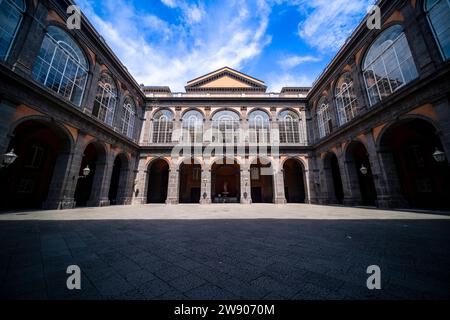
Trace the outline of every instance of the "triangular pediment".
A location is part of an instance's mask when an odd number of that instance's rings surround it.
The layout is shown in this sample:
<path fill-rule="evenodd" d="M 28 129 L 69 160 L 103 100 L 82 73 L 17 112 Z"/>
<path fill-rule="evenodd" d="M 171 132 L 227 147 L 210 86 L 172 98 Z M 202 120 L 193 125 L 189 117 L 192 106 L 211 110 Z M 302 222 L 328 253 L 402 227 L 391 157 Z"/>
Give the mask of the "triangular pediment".
<path fill-rule="evenodd" d="M 227 67 L 225 67 L 190 81 L 188 83 L 186 87 L 186 91 L 261 91 L 265 92 L 267 88 L 263 81 L 257 79 L 235 70 Z"/>

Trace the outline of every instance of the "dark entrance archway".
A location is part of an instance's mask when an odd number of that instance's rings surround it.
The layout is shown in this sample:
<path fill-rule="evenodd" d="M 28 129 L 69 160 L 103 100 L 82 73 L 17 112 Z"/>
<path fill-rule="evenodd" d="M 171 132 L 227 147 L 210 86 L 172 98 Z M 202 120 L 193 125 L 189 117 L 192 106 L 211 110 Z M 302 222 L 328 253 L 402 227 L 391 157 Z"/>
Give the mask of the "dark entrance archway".
<path fill-rule="evenodd" d="M 333 198 L 329 199 L 332 203 L 343 204 L 344 200 L 344 193 L 342 179 L 340 170 L 337 156 L 333 152 L 329 152 L 325 157 L 324 162 L 324 168 L 326 177 L 329 196 Z"/>
<path fill-rule="evenodd" d="M 251 191 L 252 203 L 274 203 L 273 177 L 273 170 L 270 161 L 263 159 L 257 159 L 256 163 L 253 163 L 250 168 Z"/>
<path fill-rule="evenodd" d="M 361 197 L 361 201 L 362 205 L 371 206 L 375 206 L 377 199 L 377 194 L 376 190 L 368 153 L 363 143 L 355 141 L 351 143 L 348 147 L 346 156 L 347 160 L 350 170 L 349 174 L 354 177 L 352 180 L 353 182 L 358 184 Z M 364 167 L 368 171 L 364 174 L 363 172 Z"/>
<path fill-rule="evenodd" d="M 124 192 L 125 192 L 124 188 L 126 184 L 126 180 L 128 171 L 128 161 L 127 157 L 123 154 L 119 154 L 115 159 L 113 167 L 109 192 L 109 200 L 111 205 L 121 204 L 125 195 Z"/>
<path fill-rule="evenodd" d="M 150 164 L 148 169 L 149 175 L 148 180 L 147 203 L 165 203 L 167 199 L 168 186 L 169 170 L 169 165 L 165 160 L 161 159 L 157 159 Z"/>
<path fill-rule="evenodd" d="M 414 208 L 437 209 L 450 209 L 450 171 L 447 162 L 440 164 L 433 157 L 433 153 L 437 150 L 444 151 L 439 137 L 436 133 L 436 128 L 430 123 L 421 119 L 412 119 L 395 124 L 385 132 L 381 138 L 380 145 L 382 152 L 389 153 L 391 157 L 384 157 L 383 166 L 388 170 L 395 170 L 394 176 L 399 180 L 399 184 L 403 197 L 409 206 Z"/>
<path fill-rule="evenodd" d="M 201 183 L 201 165 L 194 162 L 192 159 L 189 163 L 181 163 L 179 171 L 179 203 L 200 203 Z"/>
<path fill-rule="evenodd" d="M 47 199 L 53 197 L 58 198 L 62 183 L 64 179 L 71 147 L 71 140 L 64 130 L 55 124 L 46 121 L 34 120 L 29 120 L 23 122 L 16 127 L 13 133 L 13 137 L 7 150 L 13 149 L 18 156 L 17 160 L 8 168 L 3 168 L 0 172 L 1 183 L 0 186 L 0 208 L 5 209 L 39 209 L 44 207 Z"/>
<path fill-rule="evenodd" d="M 95 142 L 96 143 L 90 143 L 85 149 L 79 172 L 78 174 L 79 176 L 76 187 L 75 196 L 76 207 L 81 207 L 88 206 L 91 199 L 94 184 L 97 182 L 98 183 L 96 187 L 100 187 L 102 171 L 105 165 L 106 161 L 106 151 L 100 144 Z M 89 167 L 90 173 L 87 177 L 83 177 L 83 170 L 87 167 Z"/>
<path fill-rule="evenodd" d="M 240 167 L 238 163 L 234 160 L 226 159 L 215 162 L 213 165 L 211 171 L 211 191 L 212 199 L 213 203 L 240 203 Z"/>
<path fill-rule="evenodd" d="M 298 160 L 294 159 L 289 159 L 284 162 L 283 169 L 284 181 L 285 195 L 287 203 L 305 203 L 306 197 L 304 176 L 304 172 L 303 168 L 301 164 Z"/>

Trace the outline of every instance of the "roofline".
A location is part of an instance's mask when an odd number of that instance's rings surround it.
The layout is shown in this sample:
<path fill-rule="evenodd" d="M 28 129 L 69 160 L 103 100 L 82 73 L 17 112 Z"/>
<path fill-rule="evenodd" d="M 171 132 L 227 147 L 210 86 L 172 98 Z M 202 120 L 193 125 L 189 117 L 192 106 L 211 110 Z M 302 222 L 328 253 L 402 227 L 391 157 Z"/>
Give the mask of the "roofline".
<path fill-rule="evenodd" d="M 187 82 L 187 86 L 188 86 L 192 83 L 197 81 L 202 78 L 207 77 L 215 73 L 224 69 L 229 69 L 241 75 L 249 78 L 253 80 L 261 83 L 265 86 L 265 82 L 261 80 L 248 75 L 244 73 L 234 69 L 227 66 L 225 66 L 201 76 Z"/>

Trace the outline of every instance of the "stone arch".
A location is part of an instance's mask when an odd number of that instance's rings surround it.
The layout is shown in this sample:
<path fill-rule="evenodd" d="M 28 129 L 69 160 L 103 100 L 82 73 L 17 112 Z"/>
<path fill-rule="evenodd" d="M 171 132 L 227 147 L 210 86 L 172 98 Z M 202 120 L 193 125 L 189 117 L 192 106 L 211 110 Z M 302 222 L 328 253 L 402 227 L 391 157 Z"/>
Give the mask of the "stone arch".
<path fill-rule="evenodd" d="M 109 200 L 111 205 L 123 204 L 125 201 L 127 190 L 126 191 L 127 181 L 129 176 L 130 170 L 130 165 L 131 157 L 126 152 L 120 152 L 114 156 L 114 160 L 111 177 L 110 185 L 108 195 Z"/>
<path fill-rule="evenodd" d="M 169 175 L 171 168 L 171 163 L 167 159 L 162 157 L 152 159 L 148 164 L 147 169 L 147 185 L 145 197 L 147 203 L 165 203 L 167 199 L 168 193 L 168 189 Z"/>
<path fill-rule="evenodd" d="M 445 153 L 438 127 L 432 120 L 425 116 L 415 116 L 404 117 L 398 121 L 390 123 L 380 134 L 378 141 L 380 162 L 385 176 L 391 186 L 395 186 L 394 195 L 405 202 L 399 203 L 413 208 L 436 209 L 450 209 L 450 169 L 446 164 L 448 160 L 441 163 L 437 162 L 433 155 L 438 150 Z"/>
<path fill-rule="evenodd" d="M 306 203 L 308 198 L 307 189 L 307 183 L 306 168 L 305 164 L 300 157 L 288 157 L 282 161 L 282 165 L 283 171 L 285 195 L 287 203 Z"/>
<path fill-rule="evenodd" d="M 41 116 L 26 116 L 12 123 L 9 129 L 11 138 L 7 151 L 13 150 L 19 156 L 14 163 L 2 172 L 2 183 L 0 187 L 0 207 L 11 209 L 37 209 L 58 208 L 70 166 L 74 144 L 72 135 L 66 127 L 47 117 Z"/>
<path fill-rule="evenodd" d="M 344 190 L 342 178 L 342 174 L 340 168 L 338 155 L 333 151 L 328 151 L 324 156 L 322 160 L 323 162 L 323 167 L 328 197 L 328 202 L 332 203 L 343 204 L 344 202 Z"/>

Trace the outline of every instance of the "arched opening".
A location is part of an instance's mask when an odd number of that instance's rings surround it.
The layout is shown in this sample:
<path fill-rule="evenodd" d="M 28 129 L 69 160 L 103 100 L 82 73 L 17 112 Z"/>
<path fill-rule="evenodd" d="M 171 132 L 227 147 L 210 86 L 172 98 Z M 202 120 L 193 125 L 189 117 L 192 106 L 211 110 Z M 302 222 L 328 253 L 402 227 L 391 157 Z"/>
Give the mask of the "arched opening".
<path fill-rule="evenodd" d="M 434 159 L 433 155 L 436 150 L 444 151 L 442 144 L 434 126 L 425 120 L 419 119 L 412 119 L 412 120 L 401 122 L 387 130 L 381 138 L 381 145 L 382 152 L 388 152 L 392 157 L 384 157 L 383 166 L 388 170 L 395 170 L 395 175 L 399 182 L 402 195 L 410 207 L 432 209 L 450 209 L 450 171 L 447 162 L 439 163 Z"/>
<path fill-rule="evenodd" d="M 84 207 L 90 205 L 89 202 L 91 199 L 93 189 L 95 184 L 95 188 L 100 187 L 102 177 L 100 177 L 104 168 L 106 160 L 106 156 L 105 151 L 103 147 L 96 143 L 90 143 L 85 149 L 79 172 L 78 173 L 79 178 L 77 182 L 75 194 L 75 198 L 76 206 L 80 207 Z M 85 177 L 83 175 L 83 171 L 87 166 L 91 170 L 89 175 Z"/>
<path fill-rule="evenodd" d="M 200 203 L 201 185 L 201 165 L 196 163 L 192 159 L 188 164 L 183 162 L 180 166 L 179 175 L 179 203 Z"/>
<path fill-rule="evenodd" d="M 1 179 L 0 190 L 0 207 L 3 209 L 38 209 L 43 208 L 45 201 L 49 198 L 58 198 L 62 182 L 67 168 L 68 160 L 67 156 L 70 152 L 71 144 L 70 139 L 63 130 L 55 125 L 41 121 L 30 120 L 24 122 L 17 126 L 13 133 L 13 137 L 7 150 L 13 150 L 19 156 L 11 166 L 0 170 Z M 54 175 L 57 179 L 53 180 Z"/>
<path fill-rule="evenodd" d="M 274 203 L 273 178 L 273 169 L 271 165 L 270 161 L 263 159 L 257 159 L 257 161 L 251 165 L 250 169 L 251 191 L 252 203 Z"/>
<path fill-rule="evenodd" d="M 148 171 L 149 173 L 148 182 L 147 203 L 165 203 L 167 198 L 168 185 L 169 171 L 169 165 L 165 160 L 161 159 L 157 159 L 150 164 Z"/>
<path fill-rule="evenodd" d="M 234 160 L 226 159 L 221 160 L 213 164 L 211 172 L 211 191 L 212 199 L 213 203 L 240 203 L 240 167 L 238 163 Z"/>
<path fill-rule="evenodd" d="M 128 160 L 124 154 L 119 154 L 116 158 L 114 162 L 113 167 L 110 186 L 109 193 L 109 200 L 111 205 L 121 204 L 125 195 L 124 192 L 125 192 L 124 187 L 125 187 L 128 170 L 127 171 L 128 164 Z"/>
<path fill-rule="evenodd" d="M 359 188 L 359 192 L 361 196 L 361 201 L 362 205 L 371 206 L 376 206 L 377 195 L 373 176 L 368 153 L 364 145 L 360 142 L 352 142 L 347 151 L 347 162 L 349 166 L 349 174 L 354 178 L 351 180 L 358 184 Z"/>
<path fill-rule="evenodd" d="M 305 203 L 306 197 L 304 175 L 304 171 L 300 162 L 294 159 L 289 159 L 284 162 L 283 169 L 284 181 L 285 195 L 287 203 Z"/>
<path fill-rule="evenodd" d="M 334 203 L 343 204 L 344 200 L 344 193 L 342 179 L 340 170 L 337 156 L 333 152 L 329 152 L 324 159 L 325 163 L 325 168 L 324 166 L 327 184 L 329 191 L 329 196 L 332 197 L 331 202 Z"/>

